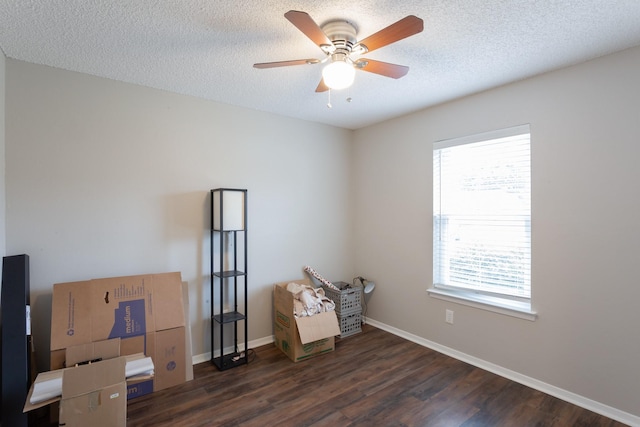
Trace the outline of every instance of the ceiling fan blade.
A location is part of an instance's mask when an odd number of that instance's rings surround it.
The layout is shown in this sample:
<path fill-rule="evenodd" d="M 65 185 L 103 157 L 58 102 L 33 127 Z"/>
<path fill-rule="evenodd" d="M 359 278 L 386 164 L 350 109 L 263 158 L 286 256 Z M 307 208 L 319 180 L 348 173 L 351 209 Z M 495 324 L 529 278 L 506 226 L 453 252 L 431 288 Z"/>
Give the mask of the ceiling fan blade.
<path fill-rule="evenodd" d="M 364 46 L 368 52 L 372 51 L 421 32 L 424 27 L 423 20 L 413 15 L 410 15 L 368 37 L 358 42 L 355 47 L 360 46 Z"/>
<path fill-rule="evenodd" d="M 321 79 L 315 91 L 317 93 L 329 91 L 327 90 L 331 89 L 325 84 L 323 79 Z"/>
<path fill-rule="evenodd" d="M 332 46 L 332 42 L 312 18 L 305 12 L 291 10 L 286 12 L 284 16 L 313 42 L 320 47 L 324 45 Z"/>
<path fill-rule="evenodd" d="M 410 67 L 385 62 L 362 58 L 355 62 L 357 68 L 373 73 L 392 78 L 397 79 L 402 77 L 408 73 Z"/>
<path fill-rule="evenodd" d="M 317 59 L 301 59 L 299 60 L 293 60 L 272 62 L 262 63 L 257 63 L 253 65 L 256 68 L 260 68 L 260 69 L 280 67 L 286 66 L 301 65 L 315 64 L 321 61 Z"/>

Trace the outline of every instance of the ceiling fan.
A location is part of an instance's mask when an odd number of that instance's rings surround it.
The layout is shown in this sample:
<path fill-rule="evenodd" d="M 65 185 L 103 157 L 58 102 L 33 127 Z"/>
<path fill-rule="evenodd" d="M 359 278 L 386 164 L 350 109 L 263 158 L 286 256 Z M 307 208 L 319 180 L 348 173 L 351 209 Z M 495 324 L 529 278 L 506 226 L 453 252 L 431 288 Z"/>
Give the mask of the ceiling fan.
<path fill-rule="evenodd" d="M 291 10 L 283 15 L 322 50 L 326 56 L 322 60 L 314 58 L 262 63 L 257 63 L 253 66 L 259 69 L 330 62 L 323 70 L 323 76 L 315 92 L 322 92 L 332 89 L 339 90 L 350 86 L 353 82 L 356 70 L 362 70 L 397 79 L 407 74 L 409 67 L 365 58 L 353 58 L 421 32 L 423 28 L 423 20 L 415 16 L 410 15 L 360 41 L 356 39 L 357 30 L 353 24 L 345 20 L 336 20 L 328 22 L 320 27 L 306 12 Z"/>

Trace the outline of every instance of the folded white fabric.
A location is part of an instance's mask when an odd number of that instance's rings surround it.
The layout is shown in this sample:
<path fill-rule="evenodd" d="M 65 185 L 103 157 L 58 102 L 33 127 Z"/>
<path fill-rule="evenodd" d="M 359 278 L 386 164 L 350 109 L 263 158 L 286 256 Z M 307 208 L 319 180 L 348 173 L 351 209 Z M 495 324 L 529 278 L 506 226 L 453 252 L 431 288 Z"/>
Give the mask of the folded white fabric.
<path fill-rule="evenodd" d="M 287 290 L 293 294 L 294 298 L 294 314 L 298 317 L 303 317 L 315 315 L 315 314 L 335 310 L 335 305 L 333 301 L 326 297 L 323 289 L 304 284 L 300 284 L 292 282 L 287 285 Z"/>

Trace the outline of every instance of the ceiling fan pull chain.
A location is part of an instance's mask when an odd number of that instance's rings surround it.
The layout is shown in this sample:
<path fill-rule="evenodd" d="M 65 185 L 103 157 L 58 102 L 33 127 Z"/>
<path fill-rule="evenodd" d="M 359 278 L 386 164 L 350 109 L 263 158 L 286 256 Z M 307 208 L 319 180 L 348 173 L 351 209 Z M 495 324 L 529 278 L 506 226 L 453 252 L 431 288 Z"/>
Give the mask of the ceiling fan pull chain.
<path fill-rule="evenodd" d="M 327 106 L 330 110 L 332 108 L 331 99 L 331 89 L 329 89 L 328 92 L 328 101 Z"/>

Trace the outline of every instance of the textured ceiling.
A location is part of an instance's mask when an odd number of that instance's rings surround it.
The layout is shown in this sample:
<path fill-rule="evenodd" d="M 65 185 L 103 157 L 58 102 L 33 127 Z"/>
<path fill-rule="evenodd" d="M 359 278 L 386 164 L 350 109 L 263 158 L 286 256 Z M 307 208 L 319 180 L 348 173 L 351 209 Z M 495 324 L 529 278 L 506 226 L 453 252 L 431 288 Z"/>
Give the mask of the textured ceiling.
<path fill-rule="evenodd" d="M 0 46 L 7 57 L 161 89 L 306 120 L 355 129 L 466 95 L 634 46 L 640 45 L 640 0 L 378 0 L 325 1 L 199 0 L 0 0 Z M 252 63 L 311 58 L 322 59 L 325 54 L 283 16 L 288 10 L 304 10 L 320 25 L 332 19 L 346 19 L 355 24 L 360 40 L 412 13 L 424 20 L 424 32 L 367 54 L 368 58 L 409 66 L 409 74 L 397 80 L 359 71 L 352 89 L 332 92 L 332 109 L 327 107 L 328 93 L 315 93 L 321 74 L 322 65 L 305 65 L 268 69 L 254 69 Z"/>

